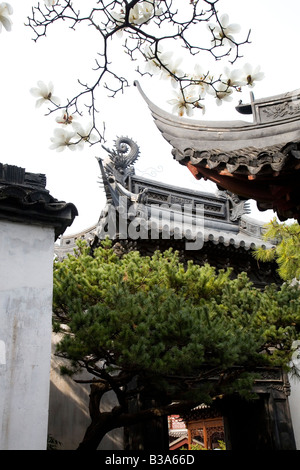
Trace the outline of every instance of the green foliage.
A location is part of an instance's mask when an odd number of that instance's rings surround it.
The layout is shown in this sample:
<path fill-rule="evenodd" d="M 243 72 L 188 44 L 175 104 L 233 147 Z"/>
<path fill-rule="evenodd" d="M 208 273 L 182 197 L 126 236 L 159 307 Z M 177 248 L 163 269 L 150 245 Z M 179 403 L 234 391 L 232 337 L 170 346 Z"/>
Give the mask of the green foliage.
<path fill-rule="evenodd" d="M 245 393 L 251 388 L 254 376 L 247 372 L 257 366 L 283 365 L 289 361 L 292 340 L 298 339 L 300 302 L 298 290 L 287 286 L 277 289 L 271 286 L 262 292 L 253 287 L 244 273 L 236 279 L 231 279 L 231 270 L 218 272 L 208 264 L 202 267 L 190 263 L 186 266 L 179 262 L 179 254 L 170 250 L 163 253 L 157 252 L 151 257 L 144 257 L 133 251 L 119 259 L 107 240 L 91 255 L 85 243 L 80 243 L 74 255 L 54 264 L 54 311 L 59 322 L 67 324 L 68 328 L 57 350 L 70 359 L 70 374 L 83 366 L 97 377 L 118 376 L 122 373 L 133 377 L 138 375 L 140 382 L 146 387 L 186 399 L 195 398 L 207 403 L 218 394 L 236 392 Z M 217 383 L 206 379 L 217 375 L 221 378 Z M 236 367 L 243 368 L 243 373 L 235 376 Z"/>
<path fill-rule="evenodd" d="M 51 435 L 49 434 L 47 437 L 47 450 L 58 450 L 58 448 L 62 445 L 61 442 L 56 439 Z"/>
<path fill-rule="evenodd" d="M 208 449 L 204 447 L 200 444 L 191 444 L 191 445 L 189 450 L 194 451 L 198 450 L 202 451 L 204 450 L 208 450 Z M 226 450 L 226 445 L 224 441 L 220 440 L 218 440 L 218 450 Z M 183 450 L 187 450 L 183 447 L 179 449 L 182 451 Z"/>
<path fill-rule="evenodd" d="M 222 450 L 226 450 L 226 445 L 224 441 L 220 440 L 218 440 L 219 449 Z"/>
<path fill-rule="evenodd" d="M 197 450 L 209 450 L 205 448 L 199 444 L 192 444 L 190 450 L 194 451 Z"/>
<path fill-rule="evenodd" d="M 279 224 L 275 217 L 272 221 L 265 226 L 266 230 L 264 234 L 264 239 L 267 241 L 274 242 L 274 246 L 268 249 L 258 248 L 254 254 L 257 259 L 263 261 L 271 261 L 275 260 L 278 264 L 278 272 L 283 280 L 288 281 L 295 279 L 300 280 L 300 226 L 298 223 L 288 224 L 280 223 Z"/>

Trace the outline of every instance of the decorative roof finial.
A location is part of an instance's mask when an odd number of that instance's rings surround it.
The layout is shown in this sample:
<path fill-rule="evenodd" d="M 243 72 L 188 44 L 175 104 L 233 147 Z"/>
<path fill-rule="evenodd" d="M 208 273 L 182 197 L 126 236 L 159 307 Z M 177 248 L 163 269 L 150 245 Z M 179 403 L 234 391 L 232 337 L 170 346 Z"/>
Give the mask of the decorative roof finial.
<path fill-rule="evenodd" d="M 115 142 L 115 150 L 108 149 L 103 144 L 102 147 L 109 153 L 109 157 L 103 161 L 105 171 L 115 177 L 117 181 L 124 185 L 129 175 L 134 174 L 134 170 L 133 165 L 138 158 L 140 154 L 139 148 L 137 144 L 131 139 L 127 137 L 118 137 Z"/>

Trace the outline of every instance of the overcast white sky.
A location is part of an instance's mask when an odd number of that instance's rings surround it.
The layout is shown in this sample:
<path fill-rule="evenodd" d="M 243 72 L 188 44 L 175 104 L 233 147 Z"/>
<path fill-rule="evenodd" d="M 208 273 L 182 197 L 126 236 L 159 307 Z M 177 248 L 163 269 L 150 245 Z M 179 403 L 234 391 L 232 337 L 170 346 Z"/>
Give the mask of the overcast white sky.
<path fill-rule="evenodd" d="M 47 188 L 54 197 L 62 201 L 71 202 L 76 205 L 79 215 L 66 233 L 75 233 L 91 226 L 96 222 L 105 203 L 105 196 L 98 183 L 100 175 L 95 157 L 105 153 L 100 145 L 81 151 L 72 152 L 67 149 L 60 154 L 48 148 L 55 126 L 55 116 L 45 117 L 43 109 L 35 109 L 35 100 L 29 91 L 40 80 L 54 82 L 55 94 L 61 97 L 67 96 L 67 92 L 77 86 L 77 79 L 88 77 L 93 66 L 95 39 L 86 27 L 76 32 L 63 28 L 54 28 L 47 38 L 42 38 L 36 44 L 32 39 L 34 33 L 24 25 L 33 5 L 38 3 L 34 0 L 9 0 L 14 10 L 12 31 L 8 33 L 3 28 L 0 34 L 1 54 L 0 94 L 1 162 L 24 167 L 26 171 L 47 174 Z M 299 89 L 299 60 L 298 56 L 300 5 L 299 0 L 253 0 L 249 2 L 238 0 L 219 0 L 219 12 L 228 12 L 231 23 L 239 23 L 245 33 L 251 28 L 251 43 L 243 49 L 244 57 L 238 65 L 248 62 L 260 66 L 265 74 L 264 80 L 257 83 L 253 90 L 257 99 Z M 130 87 L 125 94 L 101 103 L 106 127 L 107 146 L 112 148 L 115 137 L 124 135 L 130 137 L 137 142 L 141 150 L 141 155 L 136 165 L 136 172 L 147 177 L 189 188 L 214 192 L 216 188 L 212 183 L 205 184 L 194 179 L 189 172 L 172 159 L 171 148 L 157 130 L 146 105 L 135 87 Z M 199 119 L 219 120 L 244 118 L 234 110 L 240 96 L 236 94 L 233 103 L 224 103 L 221 108 L 211 105 L 205 116 L 199 115 Z M 133 79 L 138 79 L 149 98 L 164 109 L 170 110 L 159 91 L 159 82 L 143 78 L 133 73 Z M 267 222 L 273 216 L 273 212 L 261 213 L 253 210 L 251 216 Z M 246 103 L 249 98 L 249 89 L 241 96 Z"/>

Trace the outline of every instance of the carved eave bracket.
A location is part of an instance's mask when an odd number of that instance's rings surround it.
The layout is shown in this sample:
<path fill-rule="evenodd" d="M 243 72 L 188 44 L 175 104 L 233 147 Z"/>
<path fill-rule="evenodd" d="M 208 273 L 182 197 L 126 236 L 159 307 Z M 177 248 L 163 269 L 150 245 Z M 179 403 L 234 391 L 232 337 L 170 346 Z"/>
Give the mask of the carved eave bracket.
<path fill-rule="evenodd" d="M 195 167 L 217 171 L 218 173 L 231 176 L 236 175 L 241 175 L 245 176 L 249 179 L 253 179 L 258 176 L 268 175 L 276 177 L 283 171 L 300 166 L 300 144 L 297 142 L 284 145 L 280 144 L 261 149 L 254 147 L 243 148 L 231 151 L 226 151 L 218 149 L 200 151 L 188 148 L 183 152 L 179 152 L 176 148 L 172 150 L 172 154 L 177 161 L 184 164 L 189 163 Z"/>

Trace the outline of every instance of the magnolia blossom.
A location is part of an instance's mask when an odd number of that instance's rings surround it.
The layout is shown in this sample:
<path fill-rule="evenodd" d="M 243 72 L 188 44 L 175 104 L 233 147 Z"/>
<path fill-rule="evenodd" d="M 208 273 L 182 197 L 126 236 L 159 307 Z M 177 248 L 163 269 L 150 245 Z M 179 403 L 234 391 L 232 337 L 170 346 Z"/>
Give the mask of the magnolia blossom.
<path fill-rule="evenodd" d="M 260 71 L 260 66 L 258 66 L 254 68 L 251 64 L 248 63 L 243 67 L 244 83 L 250 87 L 254 87 L 255 83 L 254 82 L 258 80 L 262 80 L 264 77 L 264 73 Z"/>
<path fill-rule="evenodd" d="M 158 16 L 162 14 L 162 8 L 158 8 L 158 2 L 156 1 L 153 2 L 145 1 L 141 3 L 141 8 L 140 12 L 146 22 L 154 16 Z"/>
<path fill-rule="evenodd" d="M 182 62 L 182 58 L 178 58 L 174 63 L 171 62 L 165 66 L 169 69 L 167 70 L 163 68 L 162 68 L 161 72 L 162 70 L 161 78 L 170 79 L 171 81 L 172 86 L 175 87 L 177 86 L 178 82 L 175 77 L 175 76 L 181 78 L 185 76 L 184 72 L 180 69 L 179 68 L 180 63 Z"/>
<path fill-rule="evenodd" d="M 191 77 L 191 79 L 199 88 L 199 95 L 203 97 L 205 96 L 208 90 L 209 86 L 208 82 L 213 80 L 213 77 L 208 75 L 208 73 L 205 73 L 203 69 L 200 65 L 201 64 L 196 64 L 194 68 L 194 72 Z"/>
<path fill-rule="evenodd" d="M 72 150 L 78 149 L 82 150 L 85 142 L 94 143 L 98 140 L 96 136 L 92 132 L 93 127 L 91 123 L 85 128 L 78 122 L 74 122 L 76 116 L 68 114 L 67 110 L 65 110 L 62 115 L 56 118 L 56 122 L 64 126 L 70 125 L 74 129 L 70 132 L 63 129 L 55 129 L 54 136 L 51 140 L 53 143 L 50 148 L 58 151 L 62 151 L 67 146 Z"/>
<path fill-rule="evenodd" d="M 56 117 L 56 122 L 60 124 L 65 125 L 73 124 L 74 119 L 76 119 L 76 116 L 72 115 L 71 115 L 65 110 L 62 114 L 61 116 Z"/>
<path fill-rule="evenodd" d="M 153 16 L 158 16 L 162 13 L 162 9 L 158 8 L 157 1 L 153 1 L 147 0 L 136 4 L 130 9 L 129 14 L 129 23 L 136 25 L 147 24 Z M 121 25 L 125 19 L 125 12 L 122 8 L 120 12 L 111 11 L 111 16 L 114 21 L 117 25 Z"/>
<path fill-rule="evenodd" d="M 197 96 L 194 88 L 191 87 L 186 95 L 183 95 L 181 91 L 178 92 L 174 92 L 174 98 L 167 102 L 173 106 L 172 112 L 177 114 L 182 117 L 185 113 L 188 116 L 193 116 L 193 107 L 201 107 L 198 102 L 198 96 Z"/>
<path fill-rule="evenodd" d="M 36 97 L 38 98 L 36 102 L 36 107 L 40 107 L 43 103 L 49 101 L 57 105 L 59 105 L 59 98 L 55 96 L 53 96 L 53 86 L 52 82 L 49 82 L 48 86 L 42 81 L 38 81 L 37 83 L 38 87 L 30 89 L 31 94 Z"/>
<path fill-rule="evenodd" d="M 167 67 L 169 68 L 171 65 L 171 60 L 173 53 L 171 52 L 163 52 L 158 50 L 156 56 L 155 53 L 152 51 L 151 46 L 147 46 L 144 50 L 144 56 L 146 59 L 145 72 L 147 72 L 151 74 L 156 74 L 160 72 L 161 72 L 162 64 Z"/>
<path fill-rule="evenodd" d="M 82 149 L 85 142 L 91 143 L 95 143 L 98 140 L 95 134 L 92 133 L 93 126 L 90 122 L 87 127 L 83 128 L 81 124 L 77 122 L 73 122 L 72 126 L 75 132 L 76 143 L 79 149 Z"/>
<path fill-rule="evenodd" d="M 151 48 L 151 46 L 146 46 L 144 50 L 143 54 L 146 60 L 145 72 L 148 72 L 152 74 L 156 74 L 160 72 L 161 68 L 161 63 L 168 63 L 172 54 L 173 53 L 163 53 L 159 51 L 158 50 L 156 56 L 155 54 Z"/>
<path fill-rule="evenodd" d="M 57 0 L 44 0 L 45 4 L 48 6 L 52 6 L 56 4 L 57 2 Z"/>
<path fill-rule="evenodd" d="M 151 1 L 147 0 L 149 1 L 144 1 L 140 3 L 138 3 L 132 8 L 131 9 L 129 15 L 129 22 L 138 25 L 147 23 L 154 15 L 157 16 L 161 14 L 162 10 L 157 7 L 157 1 Z"/>
<path fill-rule="evenodd" d="M 110 14 L 114 22 L 118 25 L 122 24 L 124 21 L 125 15 L 123 10 L 122 10 L 119 12 L 112 11 Z"/>
<path fill-rule="evenodd" d="M 54 135 L 55 136 L 50 139 L 52 143 L 50 146 L 50 149 L 54 149 L 58 152 L 59 152 L 63 151 L 67 146 L 70 150 L 75 150 L 76 148 L 75 141 L 71 142 L 71 138 L 72 139 L 76 136 L 76 132 L 68 131 L 65 129 L 61 128 L 57 128 L 55 129 L 54 130 Z"/>
<path fill-rule="evenodd" d="M 233 34 L 238 33 L 241 29 L 240 25 L 236 24 L 229 24 L 229 17 L 227 14 L 223 14 L 220 18 L 220 22 L 221 26 L 219 24 L 215 25 L 209 23 L 208 26 L 213 31 L 214 35 L 214 45 L 225 44 L 227 41 L 231 47 L 235 45 Z M 219 44 L 216 42 L 219 41 Z"/>
<path fill-rule="evenodd" d="M 224 69 L 225 76 L 222 76 L 222 83 L 223 83 L 229 87 L 238 87 L 243 86 L 244 82 L 241 76 L 241 71 L 236 69 L 231 70 L 230 68 L 226 67 Z"/>
<path fill-rule="evenodd" d="M 13 13 L 13 9 L 9 3 L 4 2 L 0 4 L 0 33 L 3 25 L 6 30 L 7 31 L 11 31 L 12 23 L 11 19 L 8 17 Z"/>
<path fill-rule="evenodd" d="M 215 93 L 216 103 L 219 107 L 221 105 L 223 101 L 232 101 L 232 97 L 231 95 L 233 91 L 232 88 L 230 88 L 225 84 L 221 82 L 219 83 L 218 83 L 217 87 L 214 92 Z"/>
<path fill-rule="evenodd" d="M 129 14 L 129 22 L 134 24 L 138 24 L 140 23 L 142 19 L 140 16 L 140 8 L 139 4 L 137 4 L 132 7 Z"/>

